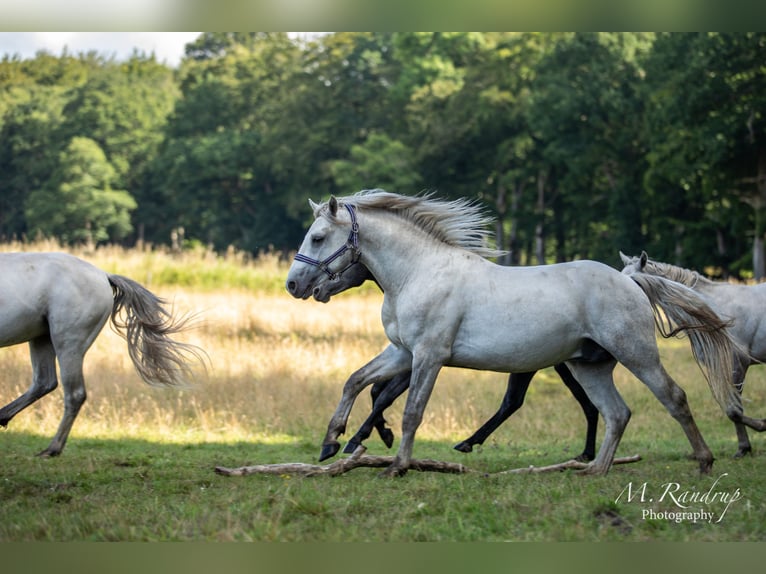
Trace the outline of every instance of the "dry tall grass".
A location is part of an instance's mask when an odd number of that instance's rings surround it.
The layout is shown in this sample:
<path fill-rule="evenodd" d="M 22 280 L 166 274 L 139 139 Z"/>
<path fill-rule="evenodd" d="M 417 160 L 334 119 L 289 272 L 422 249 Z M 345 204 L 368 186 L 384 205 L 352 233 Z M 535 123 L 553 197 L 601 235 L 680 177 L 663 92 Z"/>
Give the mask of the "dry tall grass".
<path fill-rule="evenodd" d="M 88 399 L 74 426 L 70 442 L 85 436 L 112 438 L 126 437 L 173 442 L 213 441 L 230 442 L 313 441 L 318 446 L 347 376 L 386 346 L 379 315 L 382 296 L 374 289 L 345 293 L 325 305 L 311 301 L 298 301 L 283 292 L 245 290 L 237 287 L 199 287 L 150 285 L 150 289 L 171 301 L 177 311 L 198 313 L 199 326 L 180 337 L 203 348 L 211 359 L 207 373 L 188 389 L 155 389 L 142 383 L 133 369 L 123 340 L 106 327 L 86 357 L 85 371 Z M 585 425 L 581 412 L 551 369 L 541 372 L 533 382 L 524 407 L 490 439 L 490 444 L 524 444 L 577 453 L 581 450 Z M 507 375 L 445 368 L 437 384 L 418 438 L 458 442 L 476 429 L 497 408 L 504 392 Z M 667 368 L 685 389 L 704 434 L 709 426 L 722 427 L 722 416 L 690 354 L 687 340 L 670 340 L 660 344 Z M 618 367 L 617 384 L 634 413 L 626 438 L 635 432 L 667 433 L 685 444 L 681 430 L 644 386 Z M 54 434 L 62 413 L 62 393 L 59 389 L 15 417 L 9 427 L 12 431 L 37 433 L 48 439 Z M 31 372 L 27 348 L 23 345 L 0 349 L 0 402 L 6 403 L 25 391 Z M 158 267 L 177 263 L 170 254 L 127 252 L 115 249 L 77 254 L 106 269 L 147 281 L 139 275 L 149 256 Z M 766 401 L 762 369 L 754 368 L 749 378 L 746 407 L 755 414 Z M 228 263 L 258 273 L 285 278 L 287 264 L 274 258 L 266 262 L 236 261 Z M 349 425 L 349 436 L 368 413 L 370 395 L 365 392 L 358 400 Z M 200 256 L 184 264 L 189 272 L 222 262 Z M 402 400 L 386 416 L 398 438 Z M 720 438 L 733 453 L 735 442 L 731 426 Z M 383 448 L 375 437 L 368 444 L 379 453 Z"/>

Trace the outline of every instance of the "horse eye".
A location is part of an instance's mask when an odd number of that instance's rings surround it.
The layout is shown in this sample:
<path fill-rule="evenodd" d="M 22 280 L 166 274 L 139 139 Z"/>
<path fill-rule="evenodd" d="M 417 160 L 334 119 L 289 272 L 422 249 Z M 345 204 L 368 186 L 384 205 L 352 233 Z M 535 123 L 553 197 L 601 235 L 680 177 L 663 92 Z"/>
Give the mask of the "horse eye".
<path fill-rule="evenodd" d="M 316 236 L 312 236 L 312 243 L 317 244 L 321 243 L 324 239 L 324 236 L 320 235 L 314 235 Z"/>

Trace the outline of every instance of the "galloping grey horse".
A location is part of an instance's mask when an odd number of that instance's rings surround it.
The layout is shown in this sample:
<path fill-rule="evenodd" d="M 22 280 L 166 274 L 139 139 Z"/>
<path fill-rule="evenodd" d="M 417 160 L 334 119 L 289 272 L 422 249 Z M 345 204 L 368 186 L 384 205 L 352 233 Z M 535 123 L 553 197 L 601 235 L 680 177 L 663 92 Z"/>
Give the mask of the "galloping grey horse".
<path fill-rule="evenodd" d="M 349 377 L 328 427 L 322 450 L 335 453 L 355 399 L 364 386 L 411 371 L 410 387 L 402 421 L 402 439 L 396 457 L 383 474 L 394 477 L 406 473 L 411 460 L 415 435 L 439 372 L 444 365 L 502 372 L 528 372 L 565 362 L 605 420 L 605 436 L 596 457 L 583 472 L 604 475 L 610 467 L 631 413 L 614 386 L 612 373 L 618 361 L 647 385 L 684 430 L 702 472 L 709 472 L 714 459 L 693 418 L 684 393 L 662 366 L 655 336 L 655 314 L 662 308 L 680 329 L 687 329 L 693 346 L 706 350 L 695 354 L 717 401 L 726 412 L 742 411 L 738 394 L 730 381 L 732 345 L 723 321 L 690 289 L 659 277 L 642 276 L 636 280 L 598 262 L 584 261 L 524 268 L 498 266 L 485 258 L 497 252 L 486 247 L 488 221 L 479 208 L 467 201 L 440 201 L 428 196 L 410 197 L 373 189 L 313 206 L 315 218 L 288 273 L 286 287 L 295 298 L 307 298 L 336 272 L 360 261 L 373 273 L 384 291 L 382 322 L 390 344 L 381 354 Z M 603 350 L 607 360 L 596 362 L 583 361 L 591 349 Z"/>
<path fill-rule="evenodd" d="M 408 371 L 389 380 L 380 381 L 372 385 L 372 412 L 349 441 L 344 449 L 344 453 L 351 453 L 367 439 L 375 428 L 386 446 L 391 448 L 394 438 L 392 431 L 386 427 L 386 422 L 383 413 L 395 400 L 409 388 L 411 373 Z M 489 419 L 472 435 L 454 446 L 456 450 L 467 453 L 472 452 L 474 446 L 480 445 L 506 420 L 523 405 L 524 399 L 535 372 L 510 374 L 506 391 L 498 411 Z M 574 459 L 585 462 L 595 459 L 595 443 L 599 413 L 564 363 L 553 366 L 582 409 L 587 422 L 585 446 L 583 452 Z M 361 261 L 357 263 L 315 289 L 312 296 L 317 300 L 326 304 L 333 296 L 344 291 L 361 285 L 368 280 L 378 283 Z M 595 361 L 604 359 L 596 354 L 590 358 Z"/>
<path fill-rule="evenodd" d="M 38 455 L 55 456 L 62 452 L 75 419 L 86 398 L 83 371 L 84 356 L 110 317 L 113 326 L 127 341 L 129 355 L 140 377 L 151 385 L 175 385 L 191 378 L 194 374 L 188 359 L 201 359 L 202 355 L 196 347 L 173 340 L 170 336 L 182 330 L 186 324 L 186 320 L 176 320 L 164 306 L 165 302 L 131 279 L 107 273 L 80 259 L 64 253 L 0 253 L 0 348 L 28 341 L 33 369 L 32 384 L 25 393 L 0 409 L 0 426 L 5 427 L 15 415 L 57 387 L 56 359 L 58 361 L 64 393 L 64 414 L 58 429 L 49 446 Z"/>

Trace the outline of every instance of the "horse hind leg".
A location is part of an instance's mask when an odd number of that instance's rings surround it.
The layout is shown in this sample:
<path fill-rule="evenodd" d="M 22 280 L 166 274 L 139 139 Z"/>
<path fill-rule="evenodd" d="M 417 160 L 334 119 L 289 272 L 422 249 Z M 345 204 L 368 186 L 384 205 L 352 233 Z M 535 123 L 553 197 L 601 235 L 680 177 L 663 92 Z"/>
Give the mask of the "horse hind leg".
<path fill-rule="evenodd" d="M 625 429 L 630 419 L 631 414 L 629 409 L 615 387 L 612 374 L 615 366 L 615 361 L 608 361 L 600 363 L 588 363 L 576 361 L 565 363 L 582 387 L 591 403 L 596 407 L 603 417 L 605 422 L 605 428 L 603 441 L 596 457 L 582 472 L 583 474 L 602 475 L 607 474 L 612 464 L 618 446 Z"/>
<path fill-rule="evenodd" d="M 58 429 L 49 446 L 37 455 L 43 457 L 51 457 L 59 455 L 62 451 L 65 445 L 73 424 L 80 410 L 86 399 L 86 393 L 83 374 L 83 353 L 74 353 L 58 357 L 61 373 L 61 380 L 64 393 L 64 413 Z"/>
<path fill-rule="evenodd" d="M 0 409 L 0 426 L 6 427 L 13 417 L 30 405 L 52 391 L 57 387 L 56 364 L 56 358 L 55 351 L 49 336 L 45 335 L 29 341 L 30 356 L 33 369 L 32 382 L 28 390 L 15 400 Z"/>
<path fill-rule="evenodd" d="M 598 424 L 599 412 L 594 404 L 590 400 L 582 387 L 572 374 L 566 365 L 562 363 L 555 366 L 555 369 L 580 406 L 586 419 L 586 437 L 585 446 L 583 452 L 574 459 L 580 462 L 588 462 L 595 459 L 595 444 Z"/>
<path fill-rule="evenodd" d="M 646 384 L 671 415 L 682 427 L 693 449 L 693 457 L 699 462 L 700 472 L 704 474 L 709 473 L 712 468 L 714 458 L 695 422 L 688 404 L 686 394 L 683 390 L 664 369 L 658 360 L 655 367 L 642 367 L 634 370 L 629 368 L 637 378 Z"/>
<path fill-rule="evenodd" d="M 506 391 L 500 407 L 497 412 L 480 427 L 473 435 L 457 444 L 453 448 L 461 452 L 467 453 L 472 452 L 473 446 L 483 444 L 487 437 L 491 434 L 506 420 L 523 405 L 524 399 L 532 379 L 537 371 L 523 373 L 514 373 L 510 374 Z"/>

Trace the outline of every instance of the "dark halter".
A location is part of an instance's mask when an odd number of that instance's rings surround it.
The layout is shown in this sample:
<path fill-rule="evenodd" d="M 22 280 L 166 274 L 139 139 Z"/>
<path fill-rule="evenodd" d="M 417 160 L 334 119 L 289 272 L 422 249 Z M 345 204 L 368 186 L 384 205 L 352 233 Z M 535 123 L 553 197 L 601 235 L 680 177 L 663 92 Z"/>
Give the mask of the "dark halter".
<path fill-rule="evenodd" d="M 334 280 L 338 278 L 347 270 L 359 262 L 361 253 L 358 247 L 358 237 L 359 227 L 356 218 L 355 210 L 353 206 L 349 204 L 344 204 L 344 206 L 350 214 L 351 222 L 351 229 L 346 243 L 333 253 L 322 261 L 297 253 L 294 258 L 297 261 L 309 264 L 316 267 L 328 275 L 330 280 Z M 351 249 L 352 257 L 350 263 L 338 271 L 334 272 L 329 269 L 329 265 L 344 254 Z"/>

